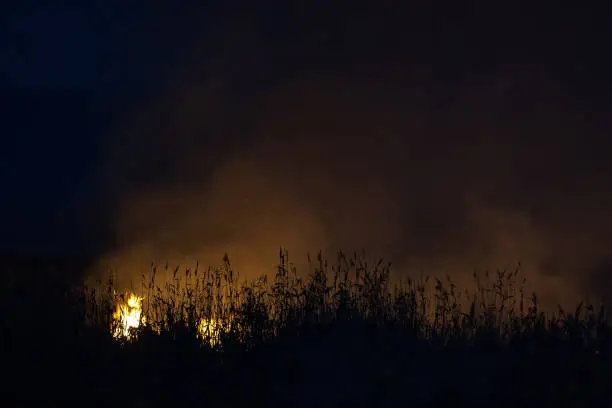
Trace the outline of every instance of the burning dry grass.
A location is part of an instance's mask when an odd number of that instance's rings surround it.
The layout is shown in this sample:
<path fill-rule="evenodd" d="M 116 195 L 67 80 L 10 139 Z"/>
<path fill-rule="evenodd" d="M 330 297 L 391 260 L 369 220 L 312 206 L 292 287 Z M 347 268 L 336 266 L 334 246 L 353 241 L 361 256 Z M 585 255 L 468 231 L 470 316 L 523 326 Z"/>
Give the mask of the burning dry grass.
<path fill-rule="evenodd" d="M 147 327 L 157 334 L 161 334 L 161 329 L 162 325 L 158 322 L 149 323 L 145 314 L 143 314 L 142 303 L 144 298 L 133 293 L 128 292 L 124 295 L 118 297 L 116 301 L 116 308 L 112 318 L 111 331 L 114 339 L 121 341 L 130 341 L 137 340 L 138 336 L 138 329 L 142 327 Z M 209 318 L 201 317 L 197 324 L 197 338 L 208 341 L 213 346 L 220 344 L 221 334 L 224 328 L 223 323 L 215 318 Z M 227 329 L 231 329 L 232 321 L 227 322 Z"/>
<path fill-rule="evenodd" d="M 391 286 L 391 265 L 382 262 L 368 263 L 364 254 L 349 258 L 340 253 L 332 266 L 319 255 L 310 275 L 305 279 L 299 277 L 285 250 L 281 251 L 279 264 L 273 281 L 264 276 L 249 282 L 240 282 L 227 256 L 220 267 L 174 269 L 153 267 L 150 276 L 143 275 L 139 290 L 133 289 L 121 295 L 116 294 L 117 281 L 109 278 L 105 291 L 90 290 L 89 322 L 96 324 L 106 324 L 115 339 L 121 341 L 137 340 L 139 332 L 148 331 L 157 335 L 172 332 L 179 328 L 214 347 L 221 347 L 224 342 L 248 347 L 277 338 L 279 334 L 290 332 L 297 336 L 308 327 L 348 322 L 407 330 L 414 338 L 444 344 L 454 342 L 477 343 L 484 338 L 502 347 L 529 333 L 545 331 L 561 338 L 580 336 L 586 347 L 599 349 L 598 334 L 607 323 L 607 317 L 603 308 L 580 304 L 573 314 L 569 314 L 559 307 L 556 313 L 546 314 L 539 309 L 536 294 L 529 296 L 525 293 L 525 280 L 520 278 L 520 265 L 515 269 L 474 275 L 475 291 L 459 290 L 451 280 L 425 277 L 415 280 L 405 280 Z M 113 310 L 110 320 L 102 310 Z"/>
<path fill-rule="evenodd" d="M 391 266 L 382 262 L 368 262 L 362 254 L 347 257 L 340 253 L 333 264 L 318 256 L 307 278 L 300 278 L 284 250 L 274 277 L 263 276 L 253 281 L 240 281 L 227 257 L 219 268 L 152 268 L 150 275 L 143 276 L 139 286 L 122 287 L 112 278 L 99 287 L 85 287 L 70 293 L 58 292 L 67 303 L 60 308 L 43 307 L 43 303 L 52 301 L 48 290 L 23 316 L 41 316 L 34 329 L 24 320 L 5 321 L 4 333 L 10 333 L 9 340 L 26 351 L 14 354 L 20 368 L 40 363 L 41 356 L 74 356 L 73 371 L 80 373 L 87 365 L 89 375 L 112 379 L 112 384 L 128 384 L 132 394 L 137 387 L 159 390 L 192 387 L 213 381 L 221 402 L 232 396 L 232 404 L 245 405 L 265 391 L 275 396 L 271 383 L 281 390 L 289 388 L 295 397 L 284 396 L 284 405 L 305 406 L 321 405 L 315 395 L 344 395 L 349 388 L 361 402 L 371 397 L 359 394 L 372 392 L 380 398 L 404 400 L 409 389 L 414 400 L 440 394 L 434 384 L 437 379 L 458 394 L 483 394 L 484 382 L 503 393 L 512 383 L 524 383 L 509 394 L 533 393 L 531 383 L 544 381 L 549 389 L 554 378 L 556 392 L 602 396 L 611 385 L 601 373 L 610 368 L 606 362 L 611 340 L 605 311 L 587 303 L 579 305 L 571 314 L 560 309 L 548 316 L 539 310 L 537 297 L 526 295 L 519 269 L 474 276 L 475 290 L 460 291 L 450 279 L 423 278 L 391 284 Z M 584 377 L 585 363 L 591 371 L 589 382 L 576 392 L 567 385 L 577 366 Z M 233 394 L 223 384 L 235 383 L 237 374 L 246 392 Z M 1 298 L 4 308 L 15 308 L 24 301 L 7 295 Z M 88 396 L 94 386 L 81 384 Z M 84 374 L 77 374 L 73 381 L 83 381 Z M 172 384 L 161 387 L 161 377 Z M 31 360 L 30 365 L 23 363 L 24 355 Z"/>
<path fill-rule="evenodd" d="M 131 338 L 131 332 L 142 324 L 146 324 L 146 317 L 142 316 L 142 298 L 132 293 L 129 293 L 122 298 L 120 302 L 117 302 L 116 309 L 113 315 L 113 326 L 111 329 L 114 338 Z"/>

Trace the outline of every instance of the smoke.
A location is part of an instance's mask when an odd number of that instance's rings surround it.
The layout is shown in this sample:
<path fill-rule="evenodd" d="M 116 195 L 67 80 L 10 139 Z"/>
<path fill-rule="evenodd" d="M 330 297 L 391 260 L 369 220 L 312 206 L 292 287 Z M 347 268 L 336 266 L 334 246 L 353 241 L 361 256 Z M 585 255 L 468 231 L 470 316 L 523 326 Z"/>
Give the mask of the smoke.
<path fill-rule="evenodd" d="M 548 304 L 573 302 L 587 292 L 603 295 L 609 263 L 612 220 L 609 215 L 609 168 L 593 156 L 602 144 L 595 117 L 585 118 L 583 108 L 572 102 L 558 81 L 532 67 L 512 67 L 480 80 L 468 77 L 442 92 L 426 71 L 408 65 L 400 73 L 379 67 L 325 74 L 299 73 L 260 88 L 248 98 L 240 94 L 253 83 L 213 71 L 180 77 L 169 92 L 145 107 L 135 107 L 109 146 L 103 179 L 113 217 L 114 248 L 100 260 L 101 264 L 115 263 L 121 278 L 136 280 L 153 260 L 177 264 L 197 258 L 204 264 L 218 264 L 226 251 L 242 277 L 250 278 L 273 271 L 280 245 L 287 247 L 298 267 L 306 268 L 306 252 L 365 249 L 370 256 L 389 259 L 397 275 L 448 274 L 462 285 L 469 285 L 473 270 L 513 268 L 519 260 L 530 285 Z"/>

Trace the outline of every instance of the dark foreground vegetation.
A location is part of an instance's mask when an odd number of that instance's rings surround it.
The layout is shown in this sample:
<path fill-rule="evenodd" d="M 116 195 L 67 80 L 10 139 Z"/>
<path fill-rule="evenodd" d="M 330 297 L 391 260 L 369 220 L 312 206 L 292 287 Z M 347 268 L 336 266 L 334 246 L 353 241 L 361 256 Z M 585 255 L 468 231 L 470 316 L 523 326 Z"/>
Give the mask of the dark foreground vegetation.
<path fill-rule="evenodd" d="M 3 352 L 3 406 L 15 406 L 36 401 L 38 406 L 137 407 L 170 406 L 284 406 L 307 407 L 330 406 L 370 407 L 459 405 L 486 406 L 599 406 L 610 401 L 612 393 L 612 366 L 609 355 L 612 338 L 604 309 L 583 303 L 569 313 L 560 309 L 552 316 L 538 311 L 537 298 L 525 295 L 519 270 L 475 276 L 473 293 L 461 291 L 449 280 L 423 279 L 390 285 L 390 266 L 382 263 L 369 264 L 363 256 L 344 257 L 341 253 L 332 265 L 320 258 L 313 261 L 309 276 L 301 280 L 283 251 L 275 276 L 242 283 L 227 258 L 219 268 L 156 268 L 132 290 L 142 296 L 142 323 L 123 337 L 113 314 L 124 300 L 113 279 L 92 287 L 65 282 L 56 275 L 6 269 L 0 302 Z M 218 323 L 203 330 L 202 321 Z"/>

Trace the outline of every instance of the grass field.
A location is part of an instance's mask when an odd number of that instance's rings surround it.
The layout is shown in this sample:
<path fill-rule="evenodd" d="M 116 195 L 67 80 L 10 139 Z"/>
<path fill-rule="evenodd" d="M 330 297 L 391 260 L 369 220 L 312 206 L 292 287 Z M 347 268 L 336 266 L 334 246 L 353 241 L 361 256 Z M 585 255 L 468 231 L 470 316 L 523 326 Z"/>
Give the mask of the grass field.
<path fill-rule="evenodd" d="M 302 279 L 290 262 L 286 251 L 281 250 L 278 268 L 273 274 L 250 281 L 241 280 L 227 257 L 219 268 L 156 266 L 131 287 L 119 287 L 113 277 L 93 285 L 76 285 L 48 272 L 6 269 L 1 300 L 3 349 L 6 353 L 4 398 L 12 405 L 33 400 L 51 406 L 214 406 L 435 406 L 465 402 L 474 406 L 490 404 L 548 406 L 561 404 L 579 406 L 601 404 L 611 399 L 609 320 L 603 307 L 585 303 L 547 315 L 538 309 L 537 297 L 524 291 L 524 281 L 518 269 L 474 276 L 474 288 L 457 288 L 450 279 L 422 278 L 391 285 L 391 266 L 382 262 L 371 263 L 362 255 L 339 255 L 335 260 L 313 259 L 310 275 Z"/>

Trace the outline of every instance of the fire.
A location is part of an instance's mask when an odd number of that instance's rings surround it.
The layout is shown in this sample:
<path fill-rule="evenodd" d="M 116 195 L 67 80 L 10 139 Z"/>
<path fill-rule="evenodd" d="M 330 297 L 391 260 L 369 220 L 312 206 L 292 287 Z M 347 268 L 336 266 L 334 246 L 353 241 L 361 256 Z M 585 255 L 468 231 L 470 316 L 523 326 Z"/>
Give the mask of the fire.
<path fill-rule="evenodd" d="M 198 334 L 200 338 L 205 339 L 208 335 L 209 343 L 213 346 L 217 344 L 221 341 L 221 325 L 217 319 L 211 319 L 201 318 L 198 327 Z"/>
<path fill-rule="evenodd" d="M 112 334 L 115 339 L 124 339 L 131 340 L 135 337 L 131 331 L 132 328 L 138 328 L 141 324 L 146 326 L 147 322 L 146 316 L 143 315 L 142 306 L 143 297 L 130 293 L 129 295 L 121 297 L 123 301 L 117 303 L 115 311 L 113 314 L 113 325 Z M 220 343 L 221 339 L 222 326 L 220 321 L 217 319 L 200 318 L 197 330 L 197 336 L 202 339 L 207 339 L 210 344 L 214 346 Z M 231 325 L 232 324 L 228 324 L 228 329 Z"/>
<path fill-rule="evenodd" d="M 142 314 L 142 302 L 143 298 L 132 293 L 127 298 L 126 302 L 117 304 L 115 312 L 113 314 L 113 318 L 114 328 L 113 337 L 117 339 L 122 338 L 127 338 L 128 340 L 132 338 L 130 331 L 131 328 L 138 328 L 141 323 L 146 323 L 146 318 Z"/>

